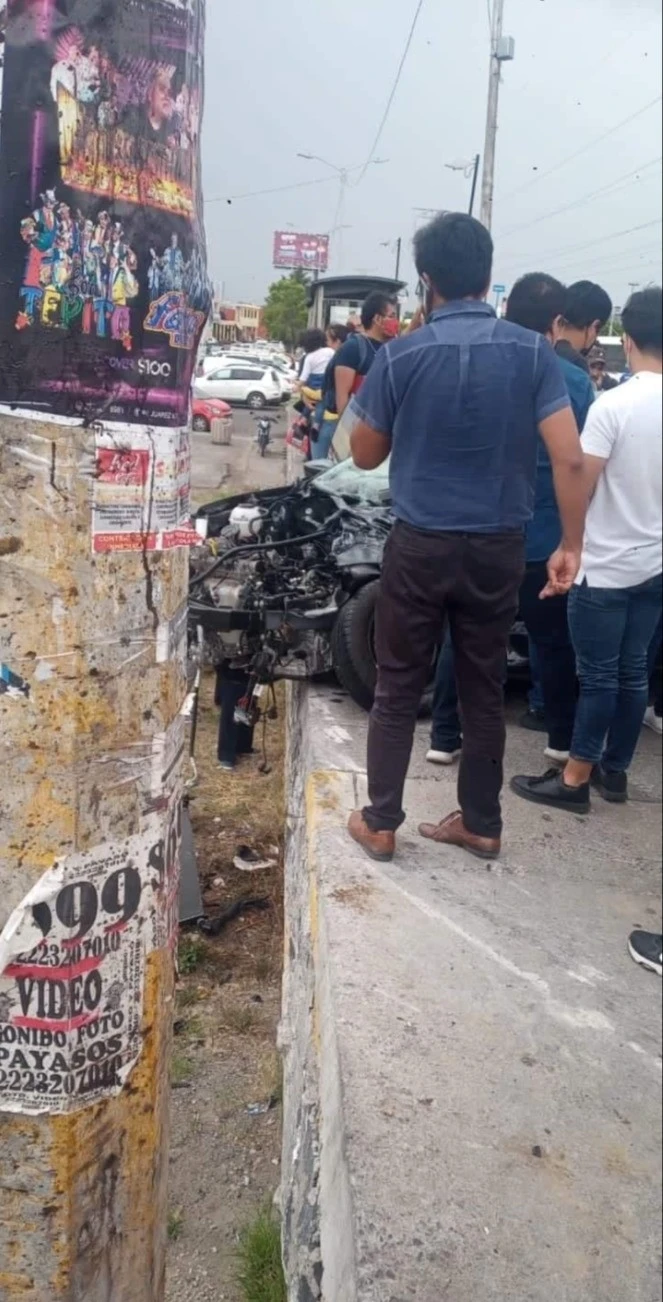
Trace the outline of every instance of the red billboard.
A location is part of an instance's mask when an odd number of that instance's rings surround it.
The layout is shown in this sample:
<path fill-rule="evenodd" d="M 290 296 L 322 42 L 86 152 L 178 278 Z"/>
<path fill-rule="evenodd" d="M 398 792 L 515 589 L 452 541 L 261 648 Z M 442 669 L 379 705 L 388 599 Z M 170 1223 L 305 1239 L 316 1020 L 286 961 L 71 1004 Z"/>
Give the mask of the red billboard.
<path fill-rule="evenodd" d="M 329 259 L 329 235 L 306 234 L 289 231 L 276 231 L 274 237 L 273 267 L 292 270 L 298 268 L 321 272 L 327 271 Z"/>

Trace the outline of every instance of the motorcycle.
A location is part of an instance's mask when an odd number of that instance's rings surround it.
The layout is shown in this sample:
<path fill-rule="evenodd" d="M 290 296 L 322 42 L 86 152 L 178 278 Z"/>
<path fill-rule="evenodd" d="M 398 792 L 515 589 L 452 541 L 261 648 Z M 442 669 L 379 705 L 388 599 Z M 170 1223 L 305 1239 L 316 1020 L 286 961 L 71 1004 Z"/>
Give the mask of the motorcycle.
<path fill-rule="evenodd" d="M 266 455 L 267 448 L 271 441 L 271 426 L 274 422 L 276 418 L 262 415 L 257 415 L 254 417 L 257 421 L 257 429 L 256 440 L 261 458 Z"/>

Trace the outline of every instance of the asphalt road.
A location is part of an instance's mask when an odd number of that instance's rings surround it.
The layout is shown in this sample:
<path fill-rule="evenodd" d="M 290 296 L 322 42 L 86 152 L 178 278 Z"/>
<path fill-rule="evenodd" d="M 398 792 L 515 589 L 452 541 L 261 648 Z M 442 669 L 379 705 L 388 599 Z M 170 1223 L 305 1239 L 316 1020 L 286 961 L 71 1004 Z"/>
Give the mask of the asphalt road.
<path fill-rule="evenodd" d="M 289 417 L 287 407 L 268 411 L 277 421 L 272 428 L 272 442 L 264 458 L 260 457 L 256 441 L 256 421 L 248 410 L 234 407 L 231 443 L 227 446 L 214 446 L 210 434 L 192 432 L 192 500 L 196 506 L 232 490 L 237 493 L 269 487 L 284 483 L 286 474 L 285 443 Z"/>

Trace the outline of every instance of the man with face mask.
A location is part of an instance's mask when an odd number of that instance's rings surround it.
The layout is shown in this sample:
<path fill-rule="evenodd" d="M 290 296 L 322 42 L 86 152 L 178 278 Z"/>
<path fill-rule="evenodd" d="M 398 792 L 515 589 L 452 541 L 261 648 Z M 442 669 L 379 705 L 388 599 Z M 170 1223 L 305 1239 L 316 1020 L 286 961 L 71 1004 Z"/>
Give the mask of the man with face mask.
<path fill-rule="evenodd" d="M 561 542 L 547 564 L 551 591 L 568 591 L 578 571 L 586 507 L 582 451 L 561 367 L 547 339 L 502 319 L 484 302 L 491 283 L 493 246 L 489 231 L 466 214 L 442 213 L 415 236 L 415 263 L 426 290 L 427 325 L 382 348 L 353 406 L 358 422 L 351 436 L 352 455 L 359 468 L 374 469 L 390 455 L 390 485 L 395 523 L 385 548 L 376 621 L 377 686 L 368 739 L 368 805 L 351 816 L 348 831 L 370 857 L 387 862 L 394 856 L 396 831 L 405 818 L 402 802 L 417 713 L 435 650 L 449 621 L 463 722 L 463 742 L 458 788 L 460 810 L 419 831 L 438 844 L 459 846 L 482 859 L 495 859 L 501 849 L 501 793 L 505 736 L 503 673 L 507 639 L 516 610 L 525 563 L 525 529 L 533 514 L 538 428 L 549 452 L 561 521 Z"/>
<path fill-rule="evenodd" d="M 336 353 L 333 363 L 333 376 L 335 396 L 335 415 L 341 417 L 351 398 L 359 391 L 383 343 L 399 335 L 399 323 L 394 302 L 382 292 L 376 291 L 368 295 L 362 307 L 361 315 L 362 333 L 353 333 Z"/>
<path fill-rule="evenodd" d="M 514 776 L 511 788 L 525 800 L 583 815 L 590 810 L 590 784 L 610 803 L 625 803 L 628 798 L 628 771 L 634 756 L 649 699 L 649 649 L 660 621 L 663 602 L 662 437 L 663 361 L 663 292 L 655 287 L 633 294 L 623 311 L 624 347 L 633 380 L 596 399 L 589 412 L 581 440 L 587 462 L 585 476 L 591 503 L 588 510 L 581 565 L 568 601 L 569 627 L 576 658 L 580 691 L 568 763 L 562 772 L 552 768 L 542 776 Z"/>
<path fill-rule="evenodd" d="M 564 311 L 557 325 L 556 351 L 560 357 L 589 373 L 588 357 L 612 314 L 612 302 L 607 292 L 598 285 L 589 281 L 579 281 L 567 288 Z"/>

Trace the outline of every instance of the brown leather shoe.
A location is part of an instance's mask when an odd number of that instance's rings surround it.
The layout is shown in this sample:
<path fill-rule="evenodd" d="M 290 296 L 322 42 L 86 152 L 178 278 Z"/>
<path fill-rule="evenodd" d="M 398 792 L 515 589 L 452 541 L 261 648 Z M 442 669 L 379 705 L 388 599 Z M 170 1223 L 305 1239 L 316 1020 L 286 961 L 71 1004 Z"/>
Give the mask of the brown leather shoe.
<path fill-rule="evenodd" d="M 370 858 L 379 862 L 389 862 L 393 859 L 395 848 L 395 833 L 388 831 L 372 831 L 366 823 L 361 811 L 355 811 L 351 814 L 348 824 L 348 832 L 353 839 L 365 852 Z"/>
<path fill-rule="evenodd" d="M 466 829 L 461 811 L 456 811 L 445 818 L 438 825 L 428 824 L 421 824 L 419 828 L 420 835 L 437 843 L 457 846 L 466 850 L 477 858 L 484 860 L 493 860 L 498 857 L 501 849 L 501 838 L 489 838 L 476 835 Z"/>

